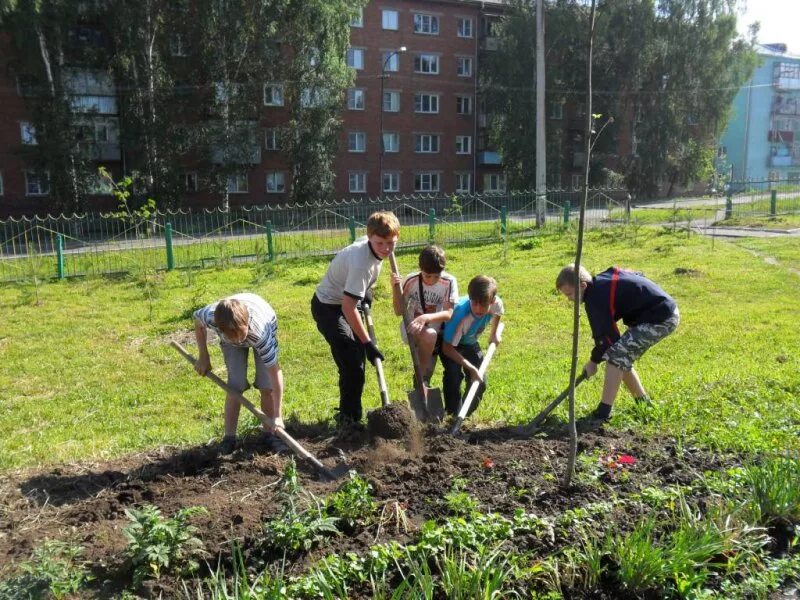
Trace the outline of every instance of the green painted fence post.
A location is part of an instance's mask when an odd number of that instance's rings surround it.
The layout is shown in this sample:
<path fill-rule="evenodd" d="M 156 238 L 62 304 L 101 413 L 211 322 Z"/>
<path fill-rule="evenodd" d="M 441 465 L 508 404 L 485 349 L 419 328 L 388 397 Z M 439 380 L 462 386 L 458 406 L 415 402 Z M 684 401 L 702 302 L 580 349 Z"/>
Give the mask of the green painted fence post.
<path fill-rule="evenodd" d="M 502 236 L 505 236 L 507 233 L 507 206 L 503 205 L 500 212 L 500 231 Z"/>
<path fill-rule="evenodd" d="M 726 197 L 725 210 L 725 214 L 724 218 L 727 220 L 732 218 L 733 209 L 732 198 L 730 191 Z"/>
<path fill-rule="evenodd" d="M 563 221 L 564 225 L 569 223 L 571 207 L 571 203 L 568 199 L 564 204 L 563 213 Z"/>
<path fill-rule="evenodd" d="M 57 265 L 57 276 L 59 280 L 65 279 L 64 258 L 64 240 L 62 234 L 57 234 L 56 239 Z"/>
<path fill-rule="evenodd" d="M 353 216 L 350 216 L 348 220 L 348 224 L 350 237 L 350 242 L 352 243 L 355 241 L 356 237 L 355 225 L 355 221 Z"/>
<path fill-rule="evenodd" d="M 428 216 L 429 226 L 429 241 L 431 244 L 434 242 L 435 234 L 435 221 L 436 215 L 435 208 L 430 208 Z"/>
<path fill-rule="evenodd" d="M 268 220 L 266 224 L 267 245 L 268 259 L 270 261 L 274 260 L 273 232 L 272 223 Z"/>
<path fill-rule="evenodd" d="M 168 221 L 165 226 L 166 257 L 167 261 L 167 270 L 173 270 L 174 268 L 173 238 L 172 224 Z"/>
<path fill-rule="evenodd" d="M 777 210 L 777 190 L 771 190 L 770 207 L 770 215 L 775 217 Z"/>

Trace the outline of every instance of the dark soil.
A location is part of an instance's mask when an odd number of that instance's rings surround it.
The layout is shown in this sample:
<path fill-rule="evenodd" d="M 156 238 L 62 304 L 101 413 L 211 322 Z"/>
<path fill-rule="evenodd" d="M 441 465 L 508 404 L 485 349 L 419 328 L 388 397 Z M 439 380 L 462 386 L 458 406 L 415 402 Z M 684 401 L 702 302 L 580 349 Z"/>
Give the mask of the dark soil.
<path fill-rule="evenodd" d="M 394 403 L 367 413 L 367 428 L 371 439 L 380 438 L 387 440 L 397 440 L 410 438 L 416 433 L 417 422 L 407 404 Z"/>
<path fill-rule="evenodd" d="M 318 558 L 332 552 L 365 551 L 370 545 L 390 539 L 409 541 L 423 521 L 447 514 L 443 498 L 455 478 L 465 478 L 468 492 L 479 501 L 483 511 L 511 515 L 519 507 L 543 516 L 560 514 L 568 509 L 633 493 L 647 486 L 692 483 L 706 470 L 719 470 L 740 463 L 736 456 L 725 456 L 673 443 L 670 439 L 641 438 L 633 432 L 583 426 L 578 451 L 593 457 L 628 454 L 636 458 L 635 464 L 577 478 L 573 486 L 566 489 L 558 485 L 566 464 L 568 442 L 565 427 L 559 424 L 532 439 L 521 439 L 513 428 L 467 430 L 455 438 L 431 427 L 417 435 L 408 435 L 410 414 L 394 406 L 380 411 L 381 423 L 371 416 L 370 429 L 378 439 L 342 445 L 325 426 L 290 426 L 290 433 L 330 467 L 344 454 L 349 464 L 371 483 L 380 506 L 395 504 L 406 508 L 411 529 L 405 532 L 389 524 L 330 539 L 326 544 L 286 566 L 287 575 L 299 574 Z M 193 519 L 209 552 L 209 563 L 216 564 L 218 555 L 229 556 L 233 540 L 238 540 L 247 555 L 255 553 L 262 522 L 277 513 L 276 486 L 288 457 L 273 455 L 258 445 L 258 436 L 251 437 L 231 456 L 217 456 L 214 447 L 164 448 L 103 463 L 74 464 L 41 471 L 17 472 L 0 477 L 0 576 L 46 538 L 69 540 L 86 547 L 86 556 L 99 570 L 91 595 L 104 598 L 129 582 L 127 571 L 122 571 L 120 554 L 126 543 L 121 529 L 127 524 L 125 509 L 151 502 L 169 516 L 181 507 L 200 505 L 208 508 L 208 514 Z M 338 483 L 321 481 L 312 469 L 300 464 L 304 487 L 321 498 L 335 490 Z M 166 598 L 179 582 L 166 580 L 158 583 Z M 523 550 L 543 540 L 519 540 Z M 403 430 L 400 442 L 384 441 L 396 437 Z M 615 516 L 632 521 L 637 515 Z"/>

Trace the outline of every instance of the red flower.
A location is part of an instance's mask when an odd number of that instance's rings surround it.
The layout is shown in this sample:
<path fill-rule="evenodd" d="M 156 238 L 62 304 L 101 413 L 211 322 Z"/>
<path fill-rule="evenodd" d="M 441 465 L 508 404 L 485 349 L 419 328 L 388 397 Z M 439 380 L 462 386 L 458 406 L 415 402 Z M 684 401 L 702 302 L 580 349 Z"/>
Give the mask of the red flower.
<path fill-rule="evenodd" d="M 483 468 L 487 469 L 491 469 L 495 467 L 494 463 L 491 458 L 487 457 L 485 458 L 484 458 L 482 462 Z"/>

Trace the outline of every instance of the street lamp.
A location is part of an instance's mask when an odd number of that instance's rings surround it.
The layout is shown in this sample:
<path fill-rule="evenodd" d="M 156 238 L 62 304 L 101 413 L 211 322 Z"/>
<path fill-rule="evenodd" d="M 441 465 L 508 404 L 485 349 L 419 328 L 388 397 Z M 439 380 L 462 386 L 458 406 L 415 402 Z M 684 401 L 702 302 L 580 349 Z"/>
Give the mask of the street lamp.
<path fill-rule="evenodd" d="M 380 188 L 380 196 L 383 197 L 383 160 L 385 151 L 385 147 L 383 135 L 383 115 L 384 111 L 383 107 L 384 97 L 384 81 L 388 76 L 386 73 L 386 66 L 393 56 L 407 52 L 406 46 L 401 46 L 387 55 L 383 62 L 380 78 L 381 78 L 379 112 L 379 133 L 380 139 L 379 170 L 378 177 Z"/>

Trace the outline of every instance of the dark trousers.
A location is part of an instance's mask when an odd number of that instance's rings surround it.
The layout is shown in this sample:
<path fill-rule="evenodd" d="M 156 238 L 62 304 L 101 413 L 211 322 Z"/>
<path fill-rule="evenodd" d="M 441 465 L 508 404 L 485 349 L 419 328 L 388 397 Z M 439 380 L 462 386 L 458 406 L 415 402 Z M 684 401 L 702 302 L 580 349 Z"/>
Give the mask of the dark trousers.
<path fill-rule="evenodd" d="M 339 372 L 339 392 L 340 396 L 339 411 L 342 416 L 347 416 L 359 422 L 362 417 L 362 407 L 361 400 L 365 379 L 365 352 L 363 346 L 354 334 L 341 309 L 341 305 L 331 305 L 320 302 L 315 293 L 311 302 L 311 311 L 318 329 L 330 346 L 332 356 Z"/>
<path fill-rule="evenodd" d="M 468 373 L 457 363 L 449 358 L 442 352 L 440 357 L 444 368 L 443 382 L 446 412 L 451 415 L 456 415 L 461 408 L 462 401 L 468 390 L 471 380 Z M 483 354 L 478 344 L 471 345 L 465 344 L 460 344 L 454 348 L 466 359 L 478 369 L 483 359 Z M 481 400 L 486 387 L 485 382 L 480 385 L 468 413 L 474 412 Z M 466 378 L 467 385 L 462 393 L 462 384 Z"/>

